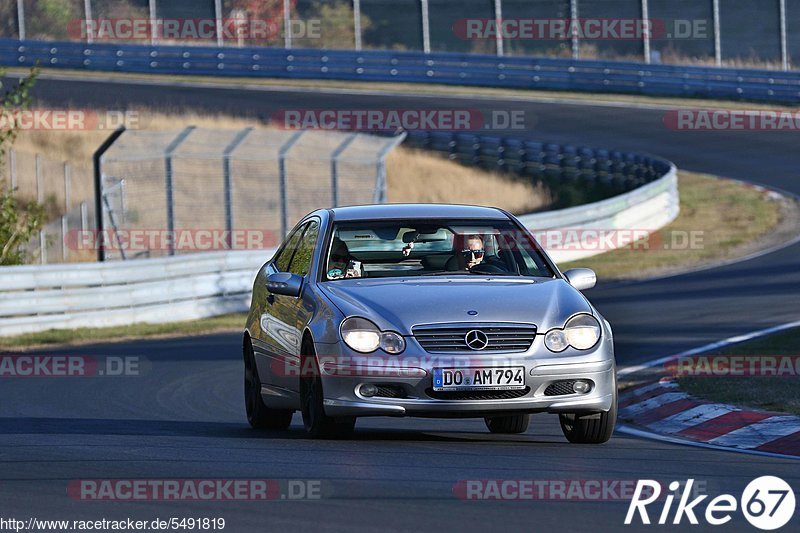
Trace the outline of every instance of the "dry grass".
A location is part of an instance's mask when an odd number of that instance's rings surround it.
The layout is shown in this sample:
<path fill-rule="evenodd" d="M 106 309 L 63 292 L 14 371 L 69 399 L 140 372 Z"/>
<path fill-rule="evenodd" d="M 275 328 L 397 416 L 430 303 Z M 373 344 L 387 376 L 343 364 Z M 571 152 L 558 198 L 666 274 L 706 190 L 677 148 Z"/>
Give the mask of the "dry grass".
<path fill-rule="evenodd" d="M 501 207 L 514 212 L 523 212 L 547 206 L 551 200 L 547 190 L 499 174 L 461 165 L 423 151 L 407 149 L 402 146 L 391 154 L 387 164 L 389 202 L 426 202 L 471 203 Z M 36 198 L 34 154 L 38 153 L 43 155 L 44 197 L 51 199 L 62 213 L 64 202 L 63 162 L 68 162 L 72 169 L 72 206 L 93 198 L 92 155 L 96 149 L 108 136 L 109 131 L 27 131 L 21 133 L 14 147 L 17 154 L 17 183 L 22 197 Z M 221 115 L 154 112 L 144 109 L 132 112 L 129 116 L 132 127 L 153 131 L 176 130 L 192 124 L 202 128 L 237 129 L 248 127 L 264 127 L 257 121 Z"/>
<path fill-rule="evenodd" d="M 551 197 L 546 189 L 496 172 L 489 172 L 473 167 L 468 167 L 447 159 L 434 157 L 420 150 L 402 149 L 392 153 L 387 162 L 389 179 L 388 196 L 390 202 L 457 203 L 500 207 L 514 213 L 528 213 L 551 204 Z"/>
<path fill-rule="evenodd" d="M 724 180 L 709 175 L 680 171 L 679 176 L 680 202 L 681 210 L 677 219 L 651 236 L 649 242 L 656 245 L 645 246 L 640 243 L 592 257 L 558 266 L 564 269 L 579 266 L 593 268 L 601 279 L 618 279 L 641 278 L 683 270 L 697 266 L 739 257 L 751 251 L 750 247 L 772 231 L 780 222 L 781 206 L 765 193 L 732 180 Z"/>

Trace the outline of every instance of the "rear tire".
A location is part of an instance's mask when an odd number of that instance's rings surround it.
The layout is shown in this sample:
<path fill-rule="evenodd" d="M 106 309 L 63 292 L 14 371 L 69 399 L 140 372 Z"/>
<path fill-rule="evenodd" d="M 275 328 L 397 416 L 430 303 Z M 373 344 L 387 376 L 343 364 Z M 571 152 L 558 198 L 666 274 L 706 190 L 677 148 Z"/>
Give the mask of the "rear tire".
<path fill-rule="evenodd" d="M 497 416 L 491 417 L 485 417 L 484 419 L 486 426 L 491 433 L 500 434 L 513 434 L 524 433 L 528 429 L 530 418 L 530 414 L 522 414 L 520 415 Z"/>
<path fill-rule="evenodd" d="M 356 421 L 355 417 L 339 418 L 330 417 L 325 413 L 323 403 L 324 397 L 319 369 L 313 347 L 305 342 L 300 366 L 303 370 L 300 380 L 300 392 L 303 420 L 306 431 L 310 437 L 318 439 L 331 439 L 346 438 L 352 435 Z"/>
<path fill-rule="evenodd" d="M 573 414 L 565 414 L 559 415 L 560 424 L 564 435 L 569 442 L 579 444 L 599 444 L 607 442 L 611 437 L 614 431 L 616 422 L 618 406 L 618 397 L 615 380 L 614 385 L 614 393 L 611 407 L 608 412 L 600 413 L 599 417 L 589 418 L 583 417 Z"/>
<path fill-rule="evenodd" d="M 245 366 L 244 381 L 245 406 L 249 425 L 255 429 L 262 429 L 285 430 L 290 426 L 294 410 L 273 409 L 266 406 L 261 395 L 261 385 L 251 341 L 246 339 L 244 349 L 244 360 Z"/>

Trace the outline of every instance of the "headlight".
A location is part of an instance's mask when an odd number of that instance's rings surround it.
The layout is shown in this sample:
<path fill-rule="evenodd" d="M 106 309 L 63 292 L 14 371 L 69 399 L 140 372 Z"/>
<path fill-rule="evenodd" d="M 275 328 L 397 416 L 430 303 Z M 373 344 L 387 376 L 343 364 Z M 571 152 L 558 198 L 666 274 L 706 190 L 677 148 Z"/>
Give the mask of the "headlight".
<path fill-rule="evenodd" d="M 344 341 L 349 347 L 356 351 L 364 353 L 369 353 L 378 349 L 379 347 L 388 353 L 395 354 L 401 353 L 405 348 L 405 340 L 400 334 L 391 331 L 383 332 L 373 323 L 367 319 L 356 317 L 351 317 L 344 320 L 341 326 L 341 334 Z"/>
<path fill-rule="evenodd" d="M 587 350 L 595 346 L 599 340 L 601 335 L 601 328 L 599 323 L 593 316 L 586 314 L 581 314 L 575 316 L 568 321 L 563 329 L 553 329 L 547 332 L 545 336 L 545 344 L 548 349 L 554 352 L 560 352 L 565 350 L 569 346 L 579 350 Z"/>

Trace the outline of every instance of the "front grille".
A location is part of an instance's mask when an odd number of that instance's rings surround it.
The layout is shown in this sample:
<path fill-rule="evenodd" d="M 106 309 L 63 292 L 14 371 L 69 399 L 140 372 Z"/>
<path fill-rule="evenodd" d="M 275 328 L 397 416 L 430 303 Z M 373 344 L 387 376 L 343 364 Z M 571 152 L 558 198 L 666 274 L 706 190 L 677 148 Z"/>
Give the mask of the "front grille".
<path fill-rule="evenodd" d="M 552 383 L 546 388 L 544 392 L 545 396 L 556 396 L 574 394 L 573 386 L 576 380 L 560 380 Z"/>
<path fill-rule="evenodd" d="M 529 324 L 444 324 L 440 325 L 431 325 L 417 326 L 412 329 L 413 336 L 428 353 L 456 352 L 472 352 L 476 351 L 468 346 L 466 340 L 467 333 L 476 330 L 485 334 L 489 342 L 484 349 L 477 351 L 488 352 L 494 351 L 513 352 L 523 352 L 529 349 L 533 342 L 537 331 L 536 326 Z"/>
<path fill-rule="evenodd" d="M 426 389 L 426 394 L 430 397 L 435 399 L 450 400 L 500 400 L 520 398 L 530 392 L 530 387 L 524 389 L 514 390 L 500 390 L 494 391 L 490 390 L 484 391 L 435 391 L 432 389 Z"/>

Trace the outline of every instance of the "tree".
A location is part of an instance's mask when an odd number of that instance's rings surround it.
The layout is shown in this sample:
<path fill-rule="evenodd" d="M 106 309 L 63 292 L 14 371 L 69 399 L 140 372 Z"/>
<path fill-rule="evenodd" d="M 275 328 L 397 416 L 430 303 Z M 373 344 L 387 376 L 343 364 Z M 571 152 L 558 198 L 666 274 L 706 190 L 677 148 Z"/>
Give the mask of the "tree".
<path fill-rule="evenodd" d="M 22 247 L 43 227 L 45 215 L 45 207 L 35 202 L 21 202 L 16 195 L 16 190 L 9 189 L 4 181 L 0 179 L 0 265 L 22 264 L 25 260 L 25 253 Z M 5 155 L 18 135 L 18 111 L 29 107 L 31 101 L 30 90 L 34 85 L 38 70 L 33 68 L 29 75 L 0 97 L 0 175 L 4 175 Z M 4 72 L 0 72 L 1 78 Z"/>

